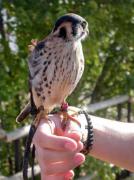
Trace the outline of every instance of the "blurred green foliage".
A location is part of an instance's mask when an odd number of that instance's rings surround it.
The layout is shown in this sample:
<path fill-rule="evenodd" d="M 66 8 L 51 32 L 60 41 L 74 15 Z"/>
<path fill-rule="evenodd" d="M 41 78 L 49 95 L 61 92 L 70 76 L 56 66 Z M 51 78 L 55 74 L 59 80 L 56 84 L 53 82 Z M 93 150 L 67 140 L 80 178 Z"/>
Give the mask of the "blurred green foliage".
<path fill-rule="evenodd" d="M 84 17 L 89 23 L 90 37 L 83 43 L 83 47 L 85 58 L 85 71 L 83 76 L 79 85 L 69 99 L 69 103 L 76 105 L 91 102 L 96 102 L 120 94 L 133 94 L 134 82 L 134 0 L 85 0 L 36 0 L 0 0 L 0 78 L 0 122 L 2 127 L 6 130 L 12 130 L 18 126 L 15 122 L 15 117 L 27 101 L 28 87 L 28 72 L 27 63 L 28 49 L 27 47 L 31 40 L 32 39 L 42 39 L 50 33 L 56 19 L 63 14 L 70 12 L 76 13 Z M 10 155 L 12 155 L 13 148 L 12 145 L 3 145 L 3 151 L 0 147 L 0 152 L 3 153 L 0 160 L 0 171 L 4 174 L 9 174 L 7 166 L 6 155 L 7 149 L 10 149 Z M 109 170 L 109 166 L 101 163 L 99 161 L 91 160 L 91 162 L 96 166 L 92 170 L 98 169 L 101 178 L 108 179 L 105 174 L 109 174 L 110 178 L 113 174 L 113 170 Z M 87 173 L 91 171 L 88 167 Z M 99 169 L 104 169 L 100 171 Z"/>

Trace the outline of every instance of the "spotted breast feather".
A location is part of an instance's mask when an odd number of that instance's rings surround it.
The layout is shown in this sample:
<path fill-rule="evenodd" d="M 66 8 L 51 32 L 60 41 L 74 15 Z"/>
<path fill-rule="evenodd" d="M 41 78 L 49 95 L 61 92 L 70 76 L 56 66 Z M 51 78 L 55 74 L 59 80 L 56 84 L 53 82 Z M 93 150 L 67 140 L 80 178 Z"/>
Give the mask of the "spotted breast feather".
<path fill-rule="evenodd" d="M 38 43 L 34 50 L 30 55 L 28 65 L 29 63 L 30 79 L 30 83 L 33 95 L 33 98 L 36 106 L 38 109 L 41 105 L 42 106 L 49 111 L 50 111 L 56 106 L 60 106 L 61 104 L 74 89 L 79 81 L 81 77 L 84 67 L 83 58 L 84 60 L 80 42 L 75 43 L 75 44 L 71 42 L 69 44 L 63 40 L 56 37 L 48 37 L 50 38 Z"/>

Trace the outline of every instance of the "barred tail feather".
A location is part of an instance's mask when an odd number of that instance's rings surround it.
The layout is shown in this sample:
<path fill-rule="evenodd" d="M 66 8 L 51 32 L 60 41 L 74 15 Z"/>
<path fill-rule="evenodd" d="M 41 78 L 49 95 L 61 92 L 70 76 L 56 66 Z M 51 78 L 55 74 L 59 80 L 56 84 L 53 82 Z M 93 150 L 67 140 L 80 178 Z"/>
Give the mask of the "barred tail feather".
<path fill-rule="evenodd" d="M 22 122 L 31 112 L 31 103 L 29 102 L 20 113 L 17 117 L 16 120 L 16 122 Z"/>

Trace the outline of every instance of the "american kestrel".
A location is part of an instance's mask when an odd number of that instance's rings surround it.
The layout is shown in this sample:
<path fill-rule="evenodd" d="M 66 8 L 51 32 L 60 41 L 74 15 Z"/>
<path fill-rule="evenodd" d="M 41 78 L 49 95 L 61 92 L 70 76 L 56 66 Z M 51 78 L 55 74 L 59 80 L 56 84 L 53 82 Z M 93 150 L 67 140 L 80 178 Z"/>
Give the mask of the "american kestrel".
<path fill-rule="evenodd" d="M 72 13 L 63 16 L 59 18 L 56 22 L 54 27 L 52 31 L 44 40 L 40 41 L 33 40 L 31 45 L 29 46 L 30 50 L 30 54 L 28 59 L 29 73 L 30 97 L 30 101 L 22 111 L 16 120 L 20 122 L 30 113 L 34 116 L 34 121 L 30 127 L 29 134 L 27 139 L 23 162 L 23 175 L 24 179 L 28 180 L 27 174 L 29 154 L 33 136 L 36 131 L 38 123 L 41 118 L 47 119 L 49 113 L 56 107 L 60 107 L 60 112 L 63 118 L 62 125 L 62 131 L 66 126 L 67 120 L 71 120 L 75 121 L 79 123 L 74 117 L 67 112 L 68 108 L 68 104 L 66 102 L 66 98 L 72 93 L 80 79 L 83 73 L 84 69 L 84 59 L 81 41 L 87 36 L 88 32 L 88 25 L 87 21 L 80 16 Z M 35 152 L 35 148 L 33 144 L 33 152 Z"/>
<path fill-rule="evenodd" d="M 72 13 L 63 16 L 59 18 L 56 22 L 54 27 L 52 31 L 46 38 L 41 41 L 32 41 L 32 45 L 30 45 L 30 53 L 28 61 L 29 71 L 29 81 L 30 85 L 31 101 L 21 113 L 22 117 L 19 115 L 17 119 L 20 122 L 25 116 L 27 111 L 32 112 L 36 111 L 38 114 L 38 119 L 44 116 L 52 111 L 56 107 L 61 107 L 61 111 L 66 112 L 67 108 L 66 98 L 72 93 L 80 79 L 83 73 L 84 67 L 84 59 L 81 41 L 84 40 L 88 33 L 88 24 L 86 20 L 80 16 Z"/>

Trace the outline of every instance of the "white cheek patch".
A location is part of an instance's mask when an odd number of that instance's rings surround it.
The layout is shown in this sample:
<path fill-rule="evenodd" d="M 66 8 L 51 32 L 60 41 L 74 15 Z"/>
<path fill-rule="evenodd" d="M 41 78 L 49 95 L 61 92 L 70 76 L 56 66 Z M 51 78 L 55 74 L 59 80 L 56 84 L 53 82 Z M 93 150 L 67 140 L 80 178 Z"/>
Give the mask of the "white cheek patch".
<path fill-rule="evenodd" d="M 79 26 L 77 30 L 77 36 L 80 37 L 83 30 L 81 26 Z"/>

